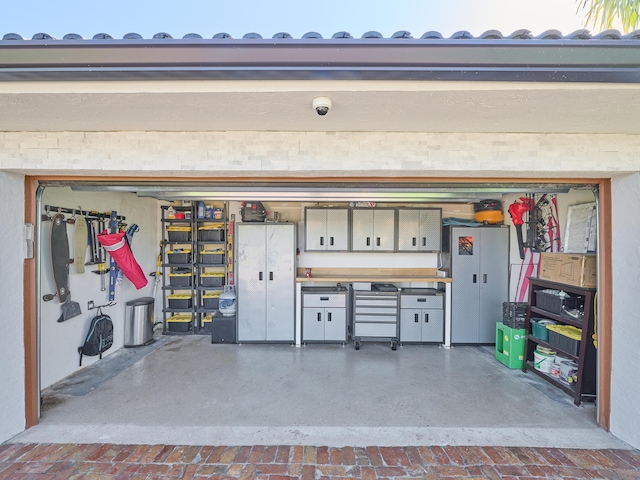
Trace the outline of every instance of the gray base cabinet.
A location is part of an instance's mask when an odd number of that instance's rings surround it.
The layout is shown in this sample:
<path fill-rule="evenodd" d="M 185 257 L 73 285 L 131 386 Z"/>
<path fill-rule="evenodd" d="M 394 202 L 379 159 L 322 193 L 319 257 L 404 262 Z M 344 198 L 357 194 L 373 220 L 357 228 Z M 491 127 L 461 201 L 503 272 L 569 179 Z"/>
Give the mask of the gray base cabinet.
<path fill-rule="evenodd" d="M 236 231 L 236 268 L 237 300 L 237 342 L 295 342 L 295 272 L 296 224 L 256 223 L 238 223 Z"/>
<path fill-rule="evenodd" d="M 330 342 L 347 343 L 347 294 L 346 289 L 336 291 L 336 289 L 321 289 L 313 288 L 302 288 L 302 342 Z"/>
<path fill-rule="evenodd" d="M 442 293 L 434 294 L 430 292 L 423 294 L 402 294 L 401 299 L 400 322 L 400 343 L 442 343 L 444 340 L 444 298 Z"/>

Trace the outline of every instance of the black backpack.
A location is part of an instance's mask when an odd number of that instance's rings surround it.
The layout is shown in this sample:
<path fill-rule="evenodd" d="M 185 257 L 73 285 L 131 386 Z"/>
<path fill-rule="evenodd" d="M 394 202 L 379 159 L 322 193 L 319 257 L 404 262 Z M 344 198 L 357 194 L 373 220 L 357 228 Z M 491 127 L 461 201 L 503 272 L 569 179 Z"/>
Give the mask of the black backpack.
<path fill-rule="evenodd" d="M 113 323 L 110 317 L 104 314 L 99 310 L 97 315 L 92 319 L 89 330 L 83 345 L 77 349 L 80 355 L 80 365 L 81 367 L 83 355 L 92 356 L 100 355 L 100 360 L 102 357 L 102 353 L 110 348 L 113 343 Z"/>

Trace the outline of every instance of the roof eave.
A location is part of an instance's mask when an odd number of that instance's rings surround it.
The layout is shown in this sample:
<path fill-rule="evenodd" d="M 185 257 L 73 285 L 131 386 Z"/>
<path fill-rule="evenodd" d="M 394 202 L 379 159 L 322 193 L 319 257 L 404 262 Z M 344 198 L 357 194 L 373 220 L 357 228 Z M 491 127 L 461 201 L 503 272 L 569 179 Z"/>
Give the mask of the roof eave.
<path fill-rule="evenodd" d="M 252 40 L 212 39 L 160 40 L 0 41 L 0 81 L 113 80 L 233 79 L 252 80 L 274 79 L 331 80 L 446 80 L 640 83 L 640 42 L 633 40 L 534 40 L 392 39 L 388 40 L 316 39 L 295 40 L 291 39 Z"/>

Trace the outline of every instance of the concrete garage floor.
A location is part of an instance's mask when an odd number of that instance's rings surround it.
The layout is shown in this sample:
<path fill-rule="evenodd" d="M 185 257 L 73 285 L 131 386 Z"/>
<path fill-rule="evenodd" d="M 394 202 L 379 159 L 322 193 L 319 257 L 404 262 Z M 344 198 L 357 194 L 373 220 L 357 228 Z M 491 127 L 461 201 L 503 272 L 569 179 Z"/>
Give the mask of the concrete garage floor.
<path fill-rule="evenodd" d="M 51 443 L 97 443 L 207 445 L 325 445 L 330 446 L 401 445 L 463 445 L 583 448 L 629 448 L 626 444 L 596 426 L 595 405 L 574 406 L 570 397 L 530 373 L 509 369 L 496 361 L 490 347 L 460 346 L 448 350 L 437 346 L 404 346 L 393 352 L 388 344 L 364 343 L 358 352 L 350 345 L 308 345 L 297 348 L 289 345 L 212 345 L 208 336 L 160 337 L 156 344 L 140 349 L 123 349 L 44 391 L 41 423 L 12 439 L 16 442 Z"/>

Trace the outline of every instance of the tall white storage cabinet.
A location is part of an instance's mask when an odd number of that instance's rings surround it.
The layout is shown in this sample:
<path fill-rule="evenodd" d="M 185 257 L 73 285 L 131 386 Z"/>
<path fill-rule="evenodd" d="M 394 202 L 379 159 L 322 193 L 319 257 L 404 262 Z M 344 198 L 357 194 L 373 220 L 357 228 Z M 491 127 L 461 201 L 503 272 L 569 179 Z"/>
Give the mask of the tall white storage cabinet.
<path fill-rule="evenodd" d="M 237 342 L 295 342 L 295 279 L 296 225 L 291 223 L 238 223 L 236 230 L 236 239 L 237 329 Z"/>
<path fill-rule="evenodd" d="M 475 227 L 444 226 L 443 231 L 443 246 L 448 252 L 448 264 L 452 280 L 451 301 L 451 343 L 482 344 L 495 343 L 495 324 L 502 320 L 502 304 L 508 300 L 509 242 L 509 228 L 499 226 Z"/>

